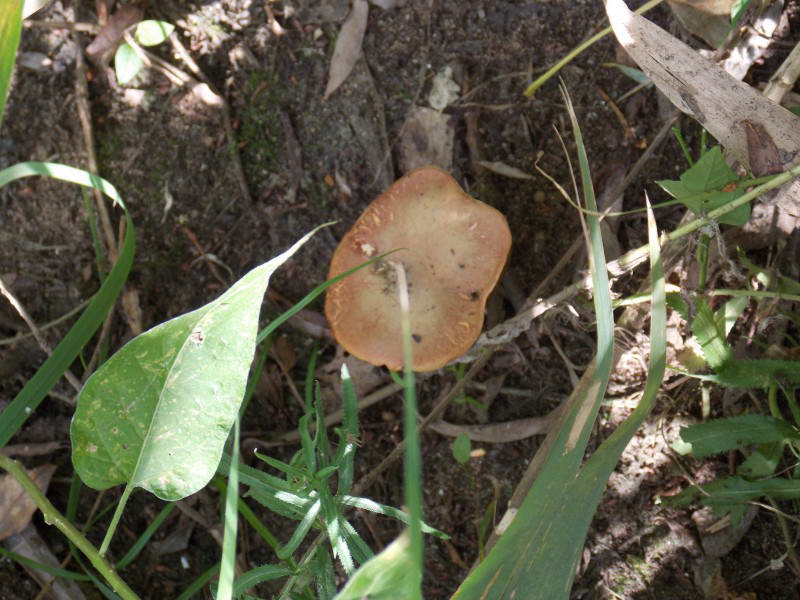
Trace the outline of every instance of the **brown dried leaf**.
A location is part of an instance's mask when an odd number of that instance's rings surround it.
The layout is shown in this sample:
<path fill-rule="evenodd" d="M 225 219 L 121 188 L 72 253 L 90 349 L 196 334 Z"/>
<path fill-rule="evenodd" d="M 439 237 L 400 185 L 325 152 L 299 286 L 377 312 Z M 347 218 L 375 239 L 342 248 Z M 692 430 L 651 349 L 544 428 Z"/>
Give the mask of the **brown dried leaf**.
<path fill-rule="evenodd" d="M 144 11 L 133 5 L 127 4 L 120 7 L 109 19 L 95 39 L 87 46 L 86 51 L 89 58 L 98 63 L 104 64 L 108 61 L 123 37 L 124 32 L 131 26 L 142 20 Z"/>
<path fill-rule="evenodd" d="M 633 59 L 674 105 L 700 122 L 740 163 L 750 166 L 747 129 L 743 124 L 745 120 L 761 124 L 778 149 L 784 168 L 794 161 L 800 150 L 800 118 L 764 97 L 756 90 L 732 77 L 719 66 L 701 56 L 688 46 L 654 24 L 631 12 L 622 0 L 607 0 L 606 7 L 616 37 Z"/>
<path fill-rule="evenodd" d="M 328 98 L 348 77 L 361 54 L 361 47 L 366 28 L 369 8 L 367 0 L 354 0 L 352 8 L 347 18 L 343 23 L 338 36 L 331 61 L 328 83 L 324 95 L 324 99 Z"/>
<path fill-rule="evenodd" d="M 13 476 L 7 474 L 0 478 L 0 541 L 20 532 L 28 525 L 32 516 L 37 509 L 36 505 Z M 56 465 L 43 465 L 32 470 L 27 470 L 28 474 L 42 491 L 46 491 L 53 473 L 56 469 Z"/>

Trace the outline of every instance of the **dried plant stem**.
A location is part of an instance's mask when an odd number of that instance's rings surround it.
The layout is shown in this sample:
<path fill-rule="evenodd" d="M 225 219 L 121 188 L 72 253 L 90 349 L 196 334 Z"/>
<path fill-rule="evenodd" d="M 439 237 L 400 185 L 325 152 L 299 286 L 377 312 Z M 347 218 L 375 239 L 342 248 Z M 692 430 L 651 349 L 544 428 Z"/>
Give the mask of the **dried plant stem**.
<path fill-rule="evenodd" d="M 88 171 L 93 175 L 99 175 L 97 160 L 94 145 L 94 139 L 91 121 L 86 68 L 82 48 L 76 54 L 76 91 L 77 107 L 83 133 L 88 166 Z M 117 245 L 106 204 L 99 189 L 93 188 L 92 190 L 104 237 L 109 259 L 111 264 L 116 263 L 118 256 Z"/>
<path fill-rule="evenodd" d="M 791 91 L 800 76 L 800 43 L 798 43 L 769 80 L 766 87 L 763 92 L 764 96 L 779 104 L 783 101 L 785 95 Z"/>
<path fill-rule="evenodd" d="M 0 276 L 0 292 L 9 302 L 28 326 L 32 334 L 42 349 L 48 356 L 52 356 L 52 349 L 44 337 L 41 331 L 38 327 L 22 304 L 5 284 Z M 76 392 L 80 392 L 82 385 L 75 375 L 68 369 L 64 373 L 65 378 L 72 385 Z"/>

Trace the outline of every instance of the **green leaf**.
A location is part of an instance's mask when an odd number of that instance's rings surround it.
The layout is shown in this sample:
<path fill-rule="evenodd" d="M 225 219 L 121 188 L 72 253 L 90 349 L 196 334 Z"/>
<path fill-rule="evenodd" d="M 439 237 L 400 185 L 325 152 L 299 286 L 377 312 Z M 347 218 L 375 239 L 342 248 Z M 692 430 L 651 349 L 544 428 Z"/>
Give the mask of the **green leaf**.
<path fill-rule="evenodd" d="M 222 450 L 244 394 L 248 372 L 254 353 L 260 306 L 271 274 L 310 238 L 312 231 L 282 254 L 248 273 L 219 298 L 199 309 L 166 322 L 134 338 L 92 375 L 81 392 L 71 428 L 74 467 L 85 483 L 96 489 L 104 489 L 122 483 L 144 488 L 165 500 L 178 500 L 204 487 L 219 464 Z"/>
<path fill-rule="evenodd" d="M 126 280 L 132 264 L 135 251 L 135 227 L 116 189 L 106 180 L 82 170 L 54 163 L 25 162 L 0 171 L 0 188 L 12 181 L 29 176 L 45 176 L 99 190 L 125 211 L 126 225 L 126 236 L 117 261 L 99 289 L 81 316 L 54 350 L 52 354 L 36 372 L 12 402 L 0 412 L 0 447 L 5 445 L 34 411 L 104 321 L 108 312 L 114 304 Z"/>
<path fill-rule="evenodd" d="M 394 600 L 398 598 L 398 590 L 403 589 L 406 582 L 416 568 L 410 548 L 407 530 L 381 552 L 362 565 L 350 578 L 342 590 L 336 595 L 334 600 L 361 600 L 365 598 L 372 600 Z"/>
<path fill-rule="evenodd" d="M 287 576 L 292 575 L 292 571 L 286 567 L 277 565 L 263 565 L 246 572 L 235 580 L 233 588 L 233 597 L 238 598 L 253 587 L 263 582 L 268 581 Z"/>
<path fill-rule="evenodd" d="M 687 506 L 698 501 L 704 505 L 712 507 L 715 513 L 720 516 L 730 513 L 734 522 L 740 520 L 746 508 L 746 503 L 761 497 L 767 496 L 777 500 L 792 500 L 800 498 L 800 480 L 781 478 L 775 478 L 756 481 L 749 481 L 740 477 L 729 477 L 710 482 L 701 486 L 691 486 L 679 494 L 674 496 L 661 498 L 661 503 L 666 506 L 675 507 Z"/>
<path fill-rule="evenodd" d="M 725 186 L 738 180 L 738 176 L 726 163 L 718 145 L 703 154 L 698 161 L 681 175 L 680 181 L 670 180 L 656 181 L 665 191 L 685 205 L 697 215 L 701 216 L 734 200 L 744 193 L 744 188 L 724 191 Z M 741 226 L 749 220 L 750 206 L 745 204 L 718 218 L 720 223 Z"/>
<path fill-rule="evenodd" d="M 471 442 L 469 436 L 465 433 L 461 432 L 456 438 L 451 445 L 452 452 L 455 459 L 462 465 L 468 462 L 470 458 L 471 446 Z"/>
<path fill-rule="evenodd" d="M 732 350 L 726 339 L 724 328 L 720 326 L 706 299 L 700 297 L 696 304 L 696 314 L 691 326 L 691 330 L 701 347 L 705 358 L 709 366 L 714 370 L 718 370 L 731 360 L 733 355 Z"/>
<path fill-rule="evenodd" d="M 23 0 L 5 0 L 0 7 L 0 123 L 2 121 L 15 61 L 21 30 Z"/>
<path fill-rule="evenodd" d="M 114 60 L 117 82 L 121 85 L 125 85 L 135 77 L 140 71 L 144 65 L 143 61 L 132 47 L 127 43 L 123 42 L 117 49 Z"/>
<path fill-rule="evenodd" d="M 782 457 L 784 449 L 784 443 L 780 441 L 761 445 L 747 457 L 743 463 L 737 469 L 737 473 L 749 479 L 760 479 L 773 476 Z"/>
<path fill-rule="evenodd" d="M 761 444 L 782 441 L 786 439 L 800 440 L 800 432 L 793 428 L 788 422 L 764 415 L 751 414 L 722 419 L 718 419 L 687 427 L 681 429 L 681 438 L 692 445 L 692 453 L 695 457 L 700 458 L 755 444 Z"/>
<path fill-rule="evenodd" d="M 154 46 L 159 44 L 166 40 L 173 31 L 175 26 L 170 23 L 156 20 L 145 20 L 140 22 L 137 26 L 134 36 L 135 41 L 142 46 Z"/>
<path fill-rule="evenodd" d="M 668 292 L 666 295 L 667 306 L 679 313 L 684 320 L 689 320 L 690 311 L 689 306 L 679 292 Z"/>
<path fill-rule="evenodd" d="M 725 387 L 738 388 L 757 388 L 764 389 L 776 381 L 792 385 L 800 384 L 800 362 L 796 361 L 771 359 L 756 359 L 752 360 L 732 360 L 717 370 L 716 374 L 706 375 L 693 374 L 690 376 L 712 382 Z"/>
<path fill-rule="evenodd" d="M 637 83 L 643 85 L 652 85 L 652 81 L 647 76 L 644 72 L 637 68 L 613 62 L 603 63 L 603 67 L 615 67 L 628 77 Z"/>
<path fill-rule="evenodd" d="M 743 15 L 751 3 L 752 0 L 733 0 L 730 11 L 731 16 L 730 20 L 732 25 L 736 25 Z"/>

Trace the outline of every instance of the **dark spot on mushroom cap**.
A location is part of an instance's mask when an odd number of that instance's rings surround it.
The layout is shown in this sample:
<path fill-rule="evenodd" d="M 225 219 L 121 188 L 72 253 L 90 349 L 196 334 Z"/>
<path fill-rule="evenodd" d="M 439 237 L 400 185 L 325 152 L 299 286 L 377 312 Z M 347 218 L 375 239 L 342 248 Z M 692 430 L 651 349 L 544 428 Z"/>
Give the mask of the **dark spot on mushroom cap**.
<path fill-rule="evenodd" d="M 459 267 L 460 269 L 464 269 L 465 268 L 465 264 L 461 263 L 460 262 Z"/>
<path fill-rule="evenodd" d="M 412 334 L 412 338 L 416 343 L 420 343 L 422 340 L 422 336 L 417 334 Z"/>
<path fill-rule="evenodd" d="M 479 298 L 479 292 L 476 290 L 469 293 L 470 300 L 475 301 Z"/>

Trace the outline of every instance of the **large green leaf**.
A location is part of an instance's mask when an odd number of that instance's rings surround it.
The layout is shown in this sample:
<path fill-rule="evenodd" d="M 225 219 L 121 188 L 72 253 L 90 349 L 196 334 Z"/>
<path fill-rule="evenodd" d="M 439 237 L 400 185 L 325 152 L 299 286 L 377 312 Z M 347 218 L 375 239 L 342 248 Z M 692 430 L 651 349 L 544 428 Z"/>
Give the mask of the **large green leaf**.
<path fill-rule="evenodd" d="M 0 122 L 2 122 L 4 111 L 20 37 L 22 17 L 23 0 L 4 0 L 0 5 Z"/>
<path fill-rule="evenodd" d="M 52 354 L 37 371 L 15 398 L 0 414 L 0 447 L 6 444 L 38 406 L 103 322 L 125 283 L 132 264 L 135 251 L 135 230 L 131 219 L 116 189 L 108 181 L 82 170 L 54 163 L 25 162 L 0 171 L 0 188 L 10 182 L 24 177 L 45 176 L 99 190 L 126 211 L 126 235 L 116 263 L 81 316 L 54 350 Z"/>
<path fill-rule="evenodd" d="M 215 471 L 244 394 L 249 367 L 254 355 L 260 305 L 271 274 L 311 237 L 312 231 L 282 254 L 248 273 L 219 298 L 199 309 L 161 324 L 135 338 L 104 364 L 87 382 L 80 396 L 71 428 L 74 467 L 84 481 L 96 490 L 123 483 L 143 488 L 166 500 L 177 500 L 197 491 L 207 483 Z"/>

